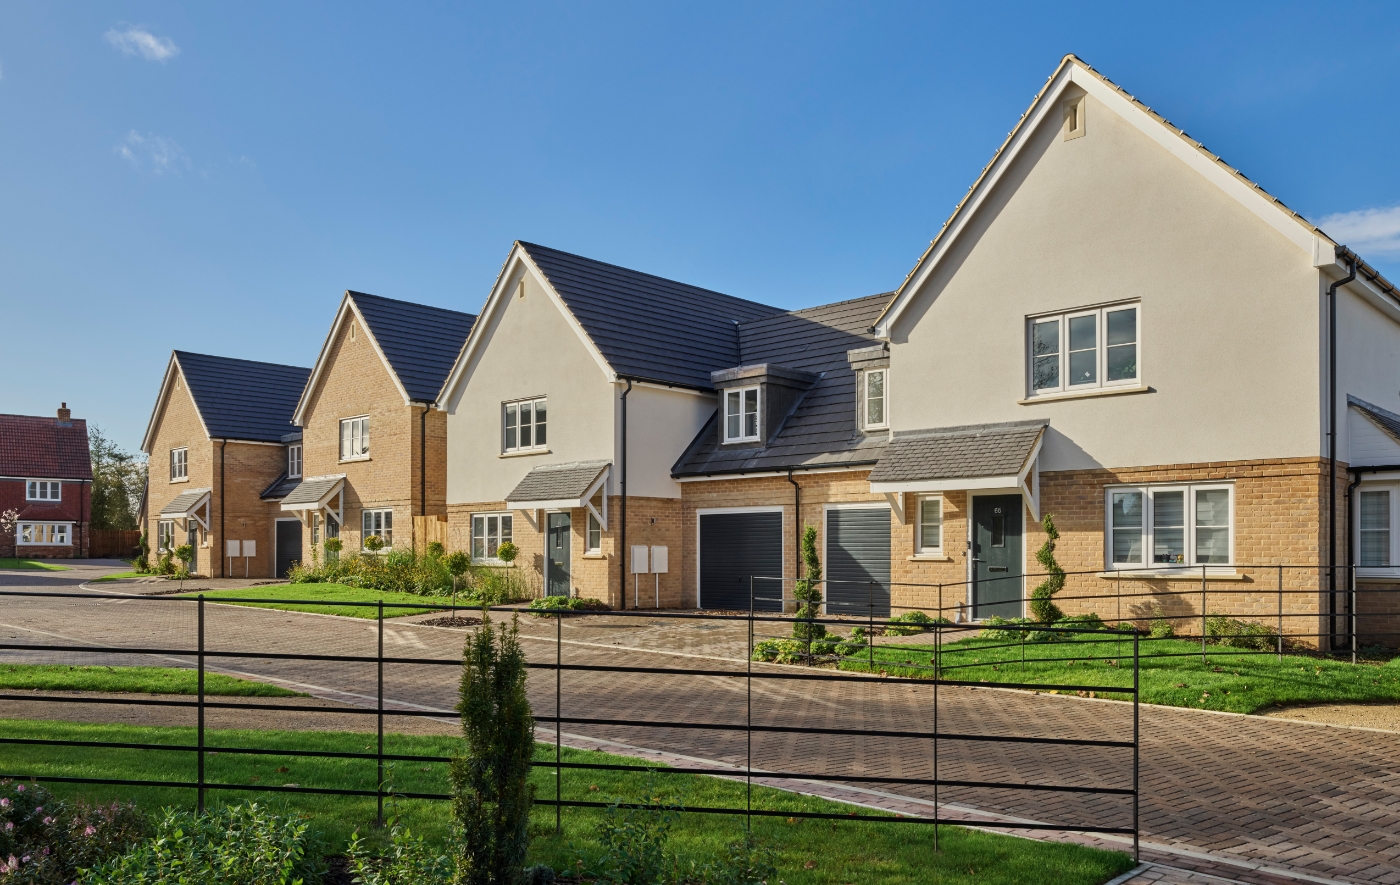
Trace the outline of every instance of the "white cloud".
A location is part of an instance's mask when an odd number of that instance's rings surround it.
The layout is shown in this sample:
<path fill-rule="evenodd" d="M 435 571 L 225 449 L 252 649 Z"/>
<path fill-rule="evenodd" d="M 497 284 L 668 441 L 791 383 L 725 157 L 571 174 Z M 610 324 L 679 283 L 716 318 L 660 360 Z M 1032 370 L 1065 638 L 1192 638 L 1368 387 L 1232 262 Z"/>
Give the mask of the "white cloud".
<path fill-rule="evenodd" d="M 113 27 L 103 35 L 106 41 L 125 55 L 131 56 L 139 54 L 147 60 L 164 62 L 178 54 L 181 50 L 168 38 L 157 37 L 141 26 L 130 25 L 121 30 Z"/>
<path fill-rule="evenodd" d="M 182 148 L 173 140 L 153 134 L 142 135 L 132 129 L 124 140 L 115 147 L 115 151 L 137 169 L 149 171 L 157 175 L 169 172 L 177 174 L 191 166 L 190 161 Z"/>
<path fill-rule="evenodd" d="M 1329 215 L 1322 218 L 1319 226 L 1338 242 L 1347 246 L 1360 253 L 1387 254 L 1400 254 L 1400 205 L 1386 208 L 1366 209 Z"/>

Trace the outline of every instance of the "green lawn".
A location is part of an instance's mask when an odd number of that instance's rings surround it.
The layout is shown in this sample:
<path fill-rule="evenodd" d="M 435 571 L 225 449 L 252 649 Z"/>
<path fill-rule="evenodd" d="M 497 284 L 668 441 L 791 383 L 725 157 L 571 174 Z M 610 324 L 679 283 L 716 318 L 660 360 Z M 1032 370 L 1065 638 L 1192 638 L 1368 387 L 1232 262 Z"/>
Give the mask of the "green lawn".
<path fill-rule="evenodd" d="M 0 690 L 45 690 L 153 693 L 191 695 L 197 694 L 197 670 L 186 668 L 78 666 L 54 665 L 0 664 Z M 209 695 L 263 697 L 294 697 L 307 695 L 268 684 L 240 679 L 222 674 L 205 672 L 205 692 Z"/>
<path fill-rule="evenodd" d="M 67 566 L 58 565 L 48 561 L 8 557 L 10 558 L 0 557 L 0 569 L 35 570 L 44 570 L 48 571 L 69 570 Z"/>
<path fill-rule="evenodd" d="M 129 571 L 105 576 L 95 579 L 95 582 L 113 581 L 141 577 L 152 577 L 151 573 L 143 573 L 135 571 Z"/>
<path fill-rule="evenodd" d="M 1356 664 L 1314 656 L 1285 654 L 1281 663 L 1273 653 L 1260 653 L 1214 645 L 1207 646 L 1207 660 L 1203 664 L 1199 640 L 1140 640 L 1140 693 L 1145 703 L 1253 714 L 1270 706 L 1306 703 L 1400 701 L 1400 657 L 1387 664 L 1371 662 Z M 1132 642 L 1099 635 L 1078 635 L 1073 641 L 1009 643 L 1005 640 L 967 639 L 943 645 L 942 658 L 945 679 L 968 681 L 1132 687 Z M 876 669 L 903 676 L 932 676 L 933 645 L 875 645 Z M 869 656 L 865 652 L 843 661 L 842 669 L 865 670 Z M 1101 697 L 1128 699 L 1129 694 L 1097 693 Z"/>
<path fill-rule="evenodd" d="M 423 603 L 424 597 L 407 593 L 360 588 L 339 584 L 307 583 L 252 587 L 233 590 L 204 591 L 206 600 L 217 601 L 222 597 L 262 599 L 289 599 L 334 602 L 364 602 L 365 606 L 304 605 L 263 602 L 241 602 L 232 604 L 283 610 L 300 611 L 373 619 L 377 616 L 376 602 L 381 599 L 387 603 Z M 385 618 L 408 616 L 437 610 L 432 608 L 386 608 Z M 185 595 L 192 598 L 198 594 L 190 593 Z M 460 608 L 470 608 L 464 604 Z"/>
<path fill-rule="evenodd" d="M 916 825 L 777 818 L 753 818 L 753 832 L 776 849 L 782 879 L 791 885 L 893 885 L 912 882 L 969 883 L 1053 883 L 1097 885 L 1133 866 L 1128 855 L 1069 845 L 1038 842 L 952 827 L 940 827 L 940 853 L 934 854 L 932 828 Z M 221 747 L 255 746 L 288 750 L 286 756 L 242 756 L 213 752 L 206 756 L 206 778 L 225 783 L 374 788 L 374 760 L 330 760 L 296 755 L 298 750 L 374 752 L 374 735 L 318 732 L 209 731 L 206 744 Z M 0 745 L 0 773 L 15 774 L 182 780 L 194 779 L 195 760 L 191 753 Z M 211 790 L 210 802 L 254 798 L 316 816 L 316 824 L 339 851 L 353 829 L 369 830 L 375 815 L 374 799 Z M 593 838 L 600 810 L 564 808 L 562 835 L 554 835 L 554 808 L 539 806 L 533 814 L 531 862 L 547 862 L 559 870 L 572 869 L 580 851 L 591 859 L 599 848 Z M 195 741 L 191 728 L 149 728 L 12 720 L 0 722 L 5 737 L 180 744 Z M 743 817 L 694 813 L 683 816 L 673 832 L 671 848 L 687 859 L 709 855 L 743 836 Z M 642 773 L 564 769 L 564 798 L 602 801 L 640 797 L 648 776 Z M 656 775 L 654 784 L 680 794 L 682 804 L 698 807 L 743 807 L 744 783 L 693 775 Z M 191 789 L 50 784 L 59 795 L 102 801 L 126 797 L 149 807 L 193 805 Z M 438 842 L 447 834 L 449 805 L 442 801 L 400 800 L 390 805 L 414 831 Z M 391 782 L 401 791 L 447 792 L 446 764 L 395 763 Z M 755 786 L 753 807 L 785 811 L 850 812 L 852 807 Z M 387 753 L 451 756 L 461 747 L 459 738 L 386 735 Z M 564 761 L 635 764 L 635 760 L 565 749 Z M 554 796 L 554 769 L 536 768 L 532 775 L 541 799 Z M 553 747 L 538 745 L 539 759 L 553 759 Z"/>

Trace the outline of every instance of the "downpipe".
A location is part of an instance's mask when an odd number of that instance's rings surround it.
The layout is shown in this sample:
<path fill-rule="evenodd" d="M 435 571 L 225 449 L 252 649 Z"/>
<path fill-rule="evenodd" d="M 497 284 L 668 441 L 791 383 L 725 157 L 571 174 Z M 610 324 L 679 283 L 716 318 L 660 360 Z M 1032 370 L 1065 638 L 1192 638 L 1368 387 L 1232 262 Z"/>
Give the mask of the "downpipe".
<path fill-rule="evenodd" d="M 1336 500 L 1337 441 L 1336 437 L 1337 389 L 1336 369 L 1337 365 L 1337 290 L 1356 279 L 1356 258 L 1348 257 L 1349 270 L 1348 275 L 1330 284 L 1327 291 L 1328 303 L 1328 348 L 1329 370 L 1328 418 L 1329 508 L 1328 516 L 1329 532 L 1329 573 L 1328 577 L 1329 597 L 1329 631 L 1332 650 L 1336 651 L 1337 639 L 1337 565 Z"/>

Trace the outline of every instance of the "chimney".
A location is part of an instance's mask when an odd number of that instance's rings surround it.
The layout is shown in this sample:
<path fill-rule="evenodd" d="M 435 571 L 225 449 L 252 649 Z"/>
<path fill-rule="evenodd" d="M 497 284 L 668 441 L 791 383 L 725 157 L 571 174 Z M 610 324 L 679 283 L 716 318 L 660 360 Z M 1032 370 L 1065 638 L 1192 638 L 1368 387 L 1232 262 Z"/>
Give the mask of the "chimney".
<path fill-rule="evenodd" d="M 63 402 L 57 412 L 57 422 L 62 426 L 66 426 L 71 423 L 71 410 L 66 407 L 66 402 Z"/>

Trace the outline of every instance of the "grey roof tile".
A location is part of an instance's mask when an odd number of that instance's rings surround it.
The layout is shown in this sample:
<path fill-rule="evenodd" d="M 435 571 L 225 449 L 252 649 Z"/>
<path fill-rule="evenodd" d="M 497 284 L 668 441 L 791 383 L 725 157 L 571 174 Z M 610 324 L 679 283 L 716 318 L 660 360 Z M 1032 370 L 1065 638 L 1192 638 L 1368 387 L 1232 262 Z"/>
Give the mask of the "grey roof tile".
<path fill-rule="evenodd" d="M 202 499 L 210 495 L 211 489 L 207 488 L 198 488 L 184 491 L 171 500 L 160 512 L 161 517 L 167 516 L 176 517 L 183 516 L 199 504 Z"/>
<path fill-rule="evenodd" d="M 303 480 L 283 497 L 282 502 L 284 509 L 290 505 L 315 505 L 335 490 L 336 486 L 344 481 L 345 477 L 342 475 L 315 477 Z"/>
<path fill-rule="evenodd" d="M 394 372 L 412 400 L 419 402 L 434 401 L 463 346 L 476 319 L 476 315 L 352 291 L 347 293 L 354 302 Z"/>
<path fill-rule="evenodd" d="M 261 500 L 273 500 L 282 499 L 298 486 L 301 481 L 299 478 L 289 478 L 285 472 L 259 494 Z"/>
<path fill-rule="evenodd" d="M 1383 408 L 1348 394 L 1348 404 L 1368 417 L 1396 442 L 1400 442 L 1400 416 Z"/>
<path fill-rule="evenodd" d="M 506 497 L 506 502 L 521 502 L 580 499 L 587 492 L 610 465 L 610 461 L 584 461 L 540 466 L 530 470 Z"/>
<path fill-rule="evenodd" d="M 306 368 L 181 351 L 175 351 L 174 355 L 211 438 L 220 438 L 277 442 L 292 429 L 292 416 L 310 373 Z"/>
<path fill-rule="evenodd" d="M 884 453 L 869 475 L 869 482 L 901 482 L 1013 475 L 1021 470 L 1048 422 L 1033 421 L 946 428 L 897 434 L 889 443 Z"/>

